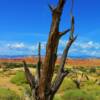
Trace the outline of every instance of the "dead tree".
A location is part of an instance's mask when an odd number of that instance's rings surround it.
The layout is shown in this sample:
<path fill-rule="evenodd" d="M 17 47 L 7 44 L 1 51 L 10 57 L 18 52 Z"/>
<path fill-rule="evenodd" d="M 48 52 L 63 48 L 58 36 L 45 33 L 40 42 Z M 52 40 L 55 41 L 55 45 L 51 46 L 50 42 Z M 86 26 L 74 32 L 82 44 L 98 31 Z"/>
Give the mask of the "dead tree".
<path fill-rule="evenodd" d="M 69 29 L 64 30 L 63 32 L 59 32 L 59 29 L 60 21 L 63 10 L 66 0 L 59 0 L 57 5 L 58 6 L 54 7 L 50 5 L 49 6 L 50 9 L 52 14 L 52 21 L 49 35 L 48 40 L 46 46 L 46 54 L 44 60 L 45 61 L 41 64 L 40 46 L 39 44 L 39 58 L 37 72 L 37 78 L 31 74 L 24 60 L 24 66 L 26 77 L 30 85 L 32 92 L 32 94 L 35 100 L 53 100 L 53 98 L 55 94 L 59 88 L 63 81 L 65 77 L 66 76 L 67 76 L 69 72 L 67 72 L 69 71 L 64 69 L 65 62 L 68 54 L 69 48 L 70 48 L 72 44 L 75 40 L 77 36 L 74 37 L 73 32 L 74 34 L 74 16 L 72 14 L 72 8 L 71 11 L 71 28 Z M 52 83 L 53 74 L 54 76 L 55 65 L 57 58 L 57 54 L 58 46 L 60 38 L 66 34 L 66 33 L 70 32 L 69 38 L 65 48 L 62 55 L 61 59 L 60 66 L 59 70 L 54 81 Z"/>

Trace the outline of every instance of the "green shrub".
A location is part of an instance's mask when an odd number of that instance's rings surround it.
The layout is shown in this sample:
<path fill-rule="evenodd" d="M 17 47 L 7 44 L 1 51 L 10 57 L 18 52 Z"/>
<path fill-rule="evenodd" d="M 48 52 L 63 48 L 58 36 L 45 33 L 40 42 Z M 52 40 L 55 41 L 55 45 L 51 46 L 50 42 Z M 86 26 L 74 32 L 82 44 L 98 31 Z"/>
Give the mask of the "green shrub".
<path fill-rule="evenodd" d="M 54 100 L 62 100 L 61 96 L 55 95 Z"/>
<path fill-rule="evenodd" d="M 37 66 L 37 64 L 27 64 L 28 67 L 32 68 L 36 68 Z"/>
<path fill-rule="evenodd" d="M 55 67 L 55 73 L 57 73 L 60 66 L 57 64 Z"/>
<path fill-rule="evenodd" d="M 91 67 L 89 71 L 91 73 L 95 73 L 96 72 L 96 68 Z"/>
<path fill-rule="evenodd" d="M 97 66 L 96 69 L 99 70 L 100 70 L 100 66 Z"/>
<path fill-rule="evenodd" d="M 70 89 L 76 89 L 76 86 L 72 80 L 68 78 L 65 78 L 58 92 L 61 92 L 59 93 L 64 92 Z"/>
<path fill-rule="evenodd" d="M 62 97 L 62 100 L 95 100 L 95 97 L 92 95 L 88 94 L 85 92 L 81 90 L 76 90 L 78 89 L 74 90 L 67 90 Z"/>
<path fill-rule="evenodd" d="M 15 63 L 9 62 L 11 63 L 7 62 L 4 62 L 3 65 L 7 67 L 4 67 L 7 69 L 12 68 L 10 69 L 15 68 L 19 68 L 23 66 L 23 64 L 21 63 Z"/>
<path fill-rule="evenodd" d="M 23 92 L 27 94 L 27 96 L 28 94 L 30 98 L 32 95 L 31 89 L 29 85 L 28 84 L 24 84 L 23 87 L 24 87 L 24 91 Z"/>
<path fill-rule="evenodd" d="M 0 86 L 0 100 L 20 100 L 20 98 L 15 92 L 5 88 L 1 88 Z"/>
<path fill-rule="evenodd" d="M 7 67 L 4 68 L 9 69 L 10 68 L 11 69 L 15 68 L 19 68 L 23 67 L 23 63 L 19 63 L 11 62 L 9 63 L 6 62 L 2 63 L 2 64 Z M 32 68 L 36 68 L 37 64 L 27 64 L 27 66 Z"/>
<path fill-rule="evenodd" d="M 93 86 L 94 85 L 94 81 L 92 80 L 88 80 L 83 84 L 88 87 L 89 86 Z"/>
<path fill-rule="evenodd" d="M 87 68 L 80 66 L 78 69 L 83 72 L 87 72 Z"/>
<path fill-rule="evenodd" d="M 18 85 L 22 85 L 27 83 L 26 76 L 25 78 L 25 73 L 22 71 L 17 71 L 15 76 L 11 79 L 11 82 Z"/>

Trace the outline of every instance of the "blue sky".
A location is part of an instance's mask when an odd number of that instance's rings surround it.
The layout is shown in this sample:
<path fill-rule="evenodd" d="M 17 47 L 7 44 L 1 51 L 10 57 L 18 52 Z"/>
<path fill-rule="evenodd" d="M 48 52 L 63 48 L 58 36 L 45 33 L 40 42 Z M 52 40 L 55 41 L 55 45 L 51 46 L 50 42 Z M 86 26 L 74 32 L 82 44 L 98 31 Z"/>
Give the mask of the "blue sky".
<path fill-rule="evenodd" d="M 45 54 L 45 46 L 47 39 L 50 27 L 51 21 L 51 13 L 48 7 L 48 3 L 56 5 L 56 4 L 58 0 L 0 0 L 0 55 L 30 55 L 34 54 L 37 55 L 37 52 L 38 42 L 41 42 L 42 44 L 42 54 Z M 74 56 L 88 55 L 91 56 L 99 56 L 100 58 L 100 4 L 100 0 L 75 0 L 74 8 L 75 24 L 75 34 L 78 34 L 78 38 L 76 42 L 75 42 L 70 50 L 69 55 Z M 70 28 L 70 10 L 71 0 L 67 0 L 62 17 L 60 27 L 60 31 L 62 31 L 67 28 Z M 67 35 L 61 39 L 60 42 L 59 47 L 58 54 L 62 54 L 62 52 L 66 44 L 68 35 Z"/>

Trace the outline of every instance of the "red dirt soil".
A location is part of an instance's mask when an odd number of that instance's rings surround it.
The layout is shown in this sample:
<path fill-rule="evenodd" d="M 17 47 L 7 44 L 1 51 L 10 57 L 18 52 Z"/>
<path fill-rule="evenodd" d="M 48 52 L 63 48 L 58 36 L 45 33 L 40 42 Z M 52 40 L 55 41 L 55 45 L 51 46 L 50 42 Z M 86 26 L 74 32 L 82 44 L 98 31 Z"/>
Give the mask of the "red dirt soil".
<path fill-rule="evenodd" d="M 66 59 L 66 64 L 70 65 L 74 67 L 81 67 L 79 66 L 88 67 L 93 67 L 100 66 L 100 59 Z M 24 58 L 9 59 L 0 59 L 1 64 L 3 62 L 21 62 L 25 60 L 27 63 L 31 63 L 36 64 L 38 60 L 38 58 L 36 57 L 26 57 Z M 59 64 L 60 64 L 60 58 L 59 58 L 56 63 Z M 44 58 L 41 59 L 44 60 Z"/>

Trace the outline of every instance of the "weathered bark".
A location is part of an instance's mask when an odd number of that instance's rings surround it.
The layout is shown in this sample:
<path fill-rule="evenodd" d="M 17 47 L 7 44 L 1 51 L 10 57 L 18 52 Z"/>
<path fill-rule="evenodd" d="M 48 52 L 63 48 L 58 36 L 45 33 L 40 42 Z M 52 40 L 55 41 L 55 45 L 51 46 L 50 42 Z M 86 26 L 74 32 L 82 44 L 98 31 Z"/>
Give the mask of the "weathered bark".
<path fill-rule="evenodd" d="M 55 64 L 57 57 L 57 53 L 58 45 L 60 37 L 59 32 L 59 25 L 61 16 L 65 2 L 65 0 L 59 0 L 59 1 L 57 6 L 54 10 L 51 6 L 50 9 L 52 8 L 52 22 L 50 31 L 48 41 L 46 47 L 46 54 L 43 67 L 42 69 L 39 85 L 39 92 L 41 100 L 46 100 L 46 92 L 50 92 L 49 91 L 51 87 L 51 81 L 53 76 L 55 65 Z"/>
<path fill-rule="evenodd" d="M 35 88 L 35 78 L 31 73 L 29 70 L 25 61 L 23 61 L 24 65 L 25 74 L 29 84 L 30 84 L 30 86 L 32 89 Z"/>
<path fill-rule="evenodd" d="M 69 71 L 68 70 L 64 70 L 64 66 L 65 64 L 66 58 L 68 54 L 69 49 L 73 42 L 75 41 L 76 37 L 72 39 L 70 38 L 67 44 L 65 49 L 61 58 L 61 62 L 59 72 L 58 72 L 54 82 L 52 86 L 52 90 L 54 93 L 55 94 L 59 88 L 63 81 L 65 76 L 68 75 Z"/>
<path fill-rule="evenodd" d="M 59 32 L 59 28 L 60 22 L 61 17 L 65 3 L 66 0 L 59 0 L 59 1 L 56 7 L 52 7 L 50 4 L 49 7 L 52 13 L 52 22 L 51 26 L 48 40 L 46 46 L 46 53 L 44 61 L 45 62 L 41 64 L 40 47 L 40 43 L 39 46 L 39 51 L 38 49 L 39 55 L 38 53 L 39 59 L 37 69 L 37 73 L 36 77 L 32 75 L 27 67 L 25 61 L 24 63 L 24 67 L 26 75 L 26 77 L 29 83 L 32 90 L 32 95 L 33 95 L 35 100 L 53 100 L 55 94 L 59 88 L 63 81 L 65 77 L 69 72 L 68 71 L 64 69 L 65 62 L 68 54 L 69 49 L 74 41 L 75 41 L 76 37 L 75 38 L 73 34 L 74 32 L 74 16 L 71 16 L 71 29 L 66 29 L 65 31 L 61 32 Z M 54 74 L 55 65 L 57 57 L 57 53 L 59 41 L 62 36 L 69 32 L 70 30 L 70 34 L 68 42 L 63 52 L 62 58 L 61 59 L 60 68 L 55 79 L 52 84 L 53 73 Z M 72 8 L 71 11 L 72 13 Z"/>
<path fill-rule="evenodd" d="M 36 95 L 36 86 L 35 77 L 33 76 L 28 68 L 28 67 L 25 61 L 23 61 L 24 65 L 24 67 L 26 78 L 29 84 L 32 91 L 32 96 L 33 100 L 39 100 L 35 98 L 39 97 Z"/>
<path fill-rule="evenodd" d="M 38 61 L 37 65 L 36 74 L 37 75 L 33 76 L 28 68 L 28 67 L 25 61 L 23 61 L 24 65 L 24 67 L 26 78 L 31 88 L 32 94 L 32 100 L 41 100 L 39 98 L 39 94 L 37 90 L 38 90 L 39 86 L 40 73 L 41 69 L 42 62 L 41 59 L 41 52 L 40 54 L 41 50 L 41 45 L 39 42 L 38 51 Z"/>
<path fill-rule="evenodd" d="M 37 71 L 36 75 L 36 79 L 39 85 L 40 74 L 42 62 L 41 59 L 41 43 L 39 43 L 38 52 L 38 59 L 37 68 L 36 73 Z"/>

